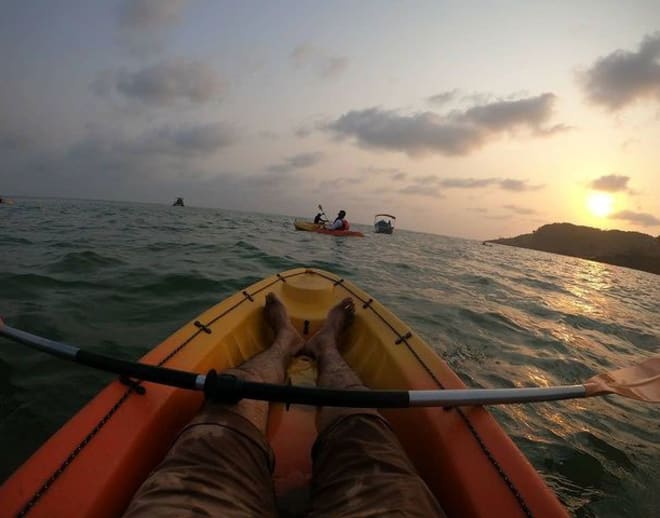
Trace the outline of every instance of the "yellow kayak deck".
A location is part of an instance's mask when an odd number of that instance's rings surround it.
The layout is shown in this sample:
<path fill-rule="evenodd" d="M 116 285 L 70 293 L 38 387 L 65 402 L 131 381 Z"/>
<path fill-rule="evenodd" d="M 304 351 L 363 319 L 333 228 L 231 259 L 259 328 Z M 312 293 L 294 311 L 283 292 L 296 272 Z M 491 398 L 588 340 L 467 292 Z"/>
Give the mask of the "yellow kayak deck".
<path fill-rule="evenodd" d="M 356 302 L 356 317 L 342 344 L 342 355 L 368 387 L 380 389 L 418 389 L 465 388 L 457 376 L 417 334 L 373 298 L 348 281 L 322 270 L 299 268 L 269 277 L 224 300 L 181 328 L 143 358 L 142 362 L 201 373 L 233 367 L 268 347 L 273 337 L 262 316 L 266 293 L 274 292 L 285 304 L 295 327 L 306 337 L 313 335 L 322 324 L 329 308 L 348 295 Z M 27 508 L 30 516 L 115 516 L 121 513 L 142 481 L 162 458 L 179 430 L 195 415 L 203 400 L 199 393 L 143 382 L 147 392 L 141 396 L 117 381 L 110 384 L 40 448 L 0 489 L 1 516 L 12 516 Z M 521 452 L 483 407 L 446 408 L 421 408 L 383 411 L 416 467 L 449 516 L 565 516 L 565 510 Z M 283 507 L 295 506 L 308 485 L 311 472 L 310 449 L 316 437 L 316 407 L 272 405 L 270 410 L 268 438 L 276 454 L 275 486 Z M 300 357 L 293 360 L 288 372 L 292 384 L 315 384 L 316 366 L 310 358 Z"/>

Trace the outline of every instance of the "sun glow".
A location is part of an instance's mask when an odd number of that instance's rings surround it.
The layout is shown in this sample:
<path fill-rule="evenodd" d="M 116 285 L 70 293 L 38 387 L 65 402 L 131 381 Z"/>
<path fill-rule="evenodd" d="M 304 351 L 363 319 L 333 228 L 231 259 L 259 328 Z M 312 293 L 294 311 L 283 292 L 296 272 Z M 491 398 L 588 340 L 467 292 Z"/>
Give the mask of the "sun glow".
<path fill-rule="evenodd" d="M 609 194 L 599 192 L 590 194 L 587 199 L 587 206 L 592 214 L 598 217 L 603 217 L 607 216 L 612 212 L 613 206 L 613 197 Z"/>

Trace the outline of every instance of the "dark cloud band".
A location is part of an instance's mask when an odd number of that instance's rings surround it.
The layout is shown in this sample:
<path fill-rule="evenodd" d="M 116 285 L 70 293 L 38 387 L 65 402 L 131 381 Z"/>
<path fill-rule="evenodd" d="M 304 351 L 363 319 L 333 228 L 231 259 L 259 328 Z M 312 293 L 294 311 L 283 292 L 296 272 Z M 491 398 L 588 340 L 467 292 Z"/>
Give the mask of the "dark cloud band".
<path fill-rule="evenodd" d="M 324 125 L 323 129 L 332 133 L 339 138 L 353 138 L 361 147 L 401 151 L 413 156 L 437 153 L 448 155 L 465 155 L 483 146 L 490 140 L 496 136 L 522 128 L 529 130 L 533 135 L 542 136 L 566 129 L 564 125 L 556 125 L 548 128 L 544 126 L 551 117 L 555 98 L 554 94 L 546 93 L 538 96 L 514 101 L 499 101 L 472 107 L 463 112 L 453 111 L 446 115 L 440 115 L 430 112 L 425 112 L 407 115 L 394 111 L 377 108 L 350 111 L 329 124 Z"/>
<path fill-rule="evenodd" d="M 314 165 L 321 161 L 323 157 L 323 153 L 319 152 L 310 152 L 308 153 L 302 153 L 287 158 L 281 163 L 272 165 L 267 168 L 269 171 L 277 173 L 283 173 L 292 171 L 298 169 L 303 169 Z"/>
<path fill-rule="evenodd" d="M 590 187 L 595 190 L 610 192 L 623 192 L 629 190 L 628 185 L 629 177 L 621 175 L 605 175 L 607 176 L 602 176 L 594 180 L 590 183 Z"/>
<path fill-rule="evenodd" d="M 606 56 L 599 59 L 581 76 L 582 85 L 589 100 L 595 104 L 601 105 L 611 110 L 617 110 L 640 99 L 652 99 L 660 102 L 660 31 L 644 37 L 637 52 L 632 52 L 619 49 Z"/>
<path fill-rule="evenodd" d="M 198 61 L 189 61 L 181 59 L 174 59 L 155 64 L 134 72 L 123 71 L 110 78 L 106 77 L 103 90 L 97 87 L 97 91 L 107 91 L 113 88 L 126 97 L 153 105 L 170 105 L 180 100 L 186 100 L 193 103 L 204 103 L 221 98 L 225 91 L 225 84 L 218 76 L 213 68 L 206 64 Z"/>

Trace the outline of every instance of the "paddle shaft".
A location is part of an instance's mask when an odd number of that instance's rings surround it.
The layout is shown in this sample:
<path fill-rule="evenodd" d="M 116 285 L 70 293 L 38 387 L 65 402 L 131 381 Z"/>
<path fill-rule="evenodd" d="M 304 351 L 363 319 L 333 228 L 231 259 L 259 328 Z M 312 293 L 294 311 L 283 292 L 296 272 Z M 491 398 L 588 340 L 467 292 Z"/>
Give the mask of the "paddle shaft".
<path fill-rule="evenodd" d="M 330 389 L 270 384 L 245 381 L 230 375 L 219 375 L 213 370 L 204 375 L 173 369 L 123 360 L 83 350 L 75 346 L 41 337 L 0 323 L 0 333 L 8 338 L 46 353 L 98 369 L 128 377 L 180 388 L 203 391 L 207 397 L 219 402 L 235 403 L 242 399 L 251 399 L 292 404 L 303 404 L 323 406 L 339 406 L 357 408 L 405 408 L 409 406 L 408 391 L 365 391 Z"/>
<path fill-rule="evenodd" d="M 326 213 L 325 212 L 321 204 L 319 204 L 318 207 L 321 212 L 324 216 L 327 222 L 330 222 L 330 220 Z"/>
<path fill-rule="evenodd" d="M 95 368 L 128 377 L 185 389 L 202 390 L 208 398 L 221 402 L 234 403 L 244 398 L 283 403 L 358 408 L 392 408 L 481 405 L 535 402 L 587 397 L 584 385 L 535 388 L 497 389 L 464 389 L 407 391 L 395 390 L 349 390 L 260 383 L 245 381 L 230 375 L 217 374 L 214 370 L 204 375 L 118 359 L 90 352 L 68 344 L 51 340 L 10 327 L 0 321 L 0 334 L 18 342 L 47 353 Z"/>

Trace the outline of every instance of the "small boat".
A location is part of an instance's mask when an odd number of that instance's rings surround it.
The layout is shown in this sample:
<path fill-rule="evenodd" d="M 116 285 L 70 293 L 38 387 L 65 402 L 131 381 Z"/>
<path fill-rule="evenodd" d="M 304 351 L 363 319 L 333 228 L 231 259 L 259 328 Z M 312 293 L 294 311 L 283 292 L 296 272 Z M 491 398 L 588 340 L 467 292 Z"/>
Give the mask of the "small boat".
<path fill-rule="evenodd" d="M 266 293 L 273 292 L 286 304 L 292 323 L 306 337 L 318 331 L 330 307 L 349 295 L 356 301 L 355 321 L 346 334 L 342 350 L 344 358 L 369 388 L 423 390 L 465 388 L 460 379 L 420 336 L 375 299 L 345 279 L 322 270 L 298 268 L 263 279 L 214 306 L 185 325 L 144 356 L 140 362 L 198 373 L 234 367 L 267 347 L 273 338 L 262 316 Z M 138 487 L 164 456 L 180 430 L 195 415 L 203 401 L 200 393 L 147 382 L 116 381 L 112 382 L 74 416 L 0 487 L 1 516 L 113 518 L 122 514 Z M 468 407 L 396 409 L 382 410 L 414 465 L 449 516 L 492 517 L 567 517 L 564 507 L 506 433 L 484 407 Z M 287 496 L 305 494 L 311 475 L 310 449 L 316 438 L 317 406 L 275 404 L 270 405 L 268 438 L 277 458 L 273 479 L 279 502 L 287 502 Z M 312 359 L 300 356 L 293 359 L 288 371 L 292 385 L 315 385 L 316 367 Z"/>
<path fill-rule="evenodd" d="M 377 214 L 374 218 L 374 222 L 375 232 L 378 233 L 392 234 L 394 229 L 394 222 L 397 218 L 395 216 L 388 214 Z"/>
<path fill-rule="evenodd" d="M 184 202 L 182 197 L 178 197 L 174 203 L 173 202 L 172 206 L 177 206 L 184 207 Z"/>
<path fill-rule="evenodd" d="M 325 228 L 323 224 L 317 224 L 306 220 L 296 219 L 294 222 L 294 229 L 301 231 L 306 231 L 337 236 L 356 237 L 364 237 L 363 233 L 358 231 L 344 230 L 330 230 Z"/>
<path fill-rule="evenodd" d="M 0 197 L 0 204 L 8 205 L 12 205 L 15 203 L 14 200 Z"/>

